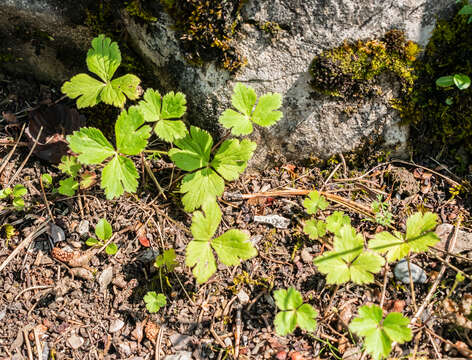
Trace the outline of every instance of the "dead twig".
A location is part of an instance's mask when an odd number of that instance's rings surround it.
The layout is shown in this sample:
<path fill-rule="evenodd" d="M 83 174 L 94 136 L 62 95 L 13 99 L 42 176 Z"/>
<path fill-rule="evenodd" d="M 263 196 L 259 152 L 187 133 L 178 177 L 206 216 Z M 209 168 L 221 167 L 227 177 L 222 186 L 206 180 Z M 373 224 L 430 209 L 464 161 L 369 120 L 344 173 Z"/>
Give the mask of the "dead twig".
<path fill-rule="evenodd" d="M 42 192 L 43 199 L 49 215 L 52 221 L 54 222 L 54 217 L 49 206 L 49 204 L 46 195 L 43 183 L 42 176 L 39 176 L 40 185 Z"/>
<path fill-rule="evenodd" d="M 39 286 L 34 286 L 24 289 L 17 294 L 14 298 L 12 302 L 17 300 L 22 294 L 28 291 L 39 289 L 45 289 L 52 288 L 55 286 L 51 285 L 37 285 Z"/>
<path fill-rule="evenodd" d="M 22 128 L 21 129 L 20 134 L 15 144 L 7 156 L 3 159 L 2 164 L 0 168 L 0 175 L 4 169 L 13 155 L 19 143 L 24 131 L 26 124 L 23 124 Z"/>
<path fill-rule="evenodd" d="M 23 333 L 24 341 L 26 345 L 27 349 L 28 357 L 29 360 L 34 360 L 31 345 L 29 341 L 28 332 L 27 328 L 22 330 Z"/>
<path fill-rule="evenodd" d="M 160 353 L 163 336 L 165 331 L 165 327 L 163 326 L 161 326 L 159 330 L 159 331 L 156 343 L 155 352 L 155 360 L 160 360 Z"/>

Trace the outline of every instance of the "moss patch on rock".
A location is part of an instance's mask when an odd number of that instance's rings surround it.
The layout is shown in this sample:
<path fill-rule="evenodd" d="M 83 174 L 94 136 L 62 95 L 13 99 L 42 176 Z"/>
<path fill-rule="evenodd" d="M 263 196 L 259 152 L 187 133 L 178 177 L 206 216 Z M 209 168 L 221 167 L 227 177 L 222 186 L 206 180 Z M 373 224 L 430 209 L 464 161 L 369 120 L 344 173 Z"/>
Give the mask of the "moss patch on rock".
<path fill-rule="evenodd" d="M 311 84 L 315 90 L 324 94 L 341 98 L 362 98 L 375 96 L 379 94 L 378 84 L 380 76 L 386 73 L 394 75 L 401 85 L 401 94 L 406 95 L 411 91 L 415 80 L 413 69 L 413 63 L 419 51 L 418 45 L 411 41 L 406 40 L 403 32 L 398 30 L 391 30 L 380 39 L 374 39 L 349 43 L 345 43 L 341 46 L 325 51 L 313 59 L 310 68 L 310 72 L 313 77 Z"/>
<path fill-rule="evenodd" d="M 456 14 L 451 20 L 438 20 L 429 43 L 425 49 L 424 55 L 415 65 L 418 78 L 409 97 L 400 102 L 397 107 L 405 121 L 414 124 L 415 136 L 421 138 L 420 144 L 435 148 L 437 154 L 441 147 L 444 155 L 448 155 L 461 161 L 465 165 L 472 154 L 472 88 L 460 90 L 454 86 L 447 88 L 437 88 L 435 81 L 442 76 L 462 73 L 472 77 L 472 24 L 468 22 L 468 16 Z M 459 4 L 458 9 L 463 6 Z"/>
<path fill-rule="evenodd" d="M 246 0 L 161 0 L 161 3 L 175 22 L 176 29 L 181 35 L 181 44 L 187 58 L 191 63 L 200 64 L 210 61 L 215 61 L 233 74 L 247 62 L 238 52 L 234 46 L 234 36 L 239 23 L 239 13 L 245 1 Z"/>

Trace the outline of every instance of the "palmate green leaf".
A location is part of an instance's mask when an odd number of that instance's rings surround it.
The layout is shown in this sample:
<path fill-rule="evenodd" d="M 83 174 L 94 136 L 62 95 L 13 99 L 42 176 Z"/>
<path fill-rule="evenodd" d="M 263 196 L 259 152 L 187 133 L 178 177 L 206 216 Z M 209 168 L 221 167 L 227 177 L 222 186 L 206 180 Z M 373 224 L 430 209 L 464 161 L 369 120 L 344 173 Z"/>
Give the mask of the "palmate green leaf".
<path fill-rule="evenodd" d="M 79 154 L 78 158 L 81 163 L 90 165 L 102 163 L 105 159 L 115 154 L 114 148 L 99 129 L 83 127 L 78 131 L 74 131 L 73 135 L 66 136 L 69 143 L 69 146 L 72 151 Z"/>
<path fill-rule="evenodd" d="M 245 139 L 241 141 L 235 139 L 225 140 L 218 149 L 210 165 L 225 179 L 229 181 L 236 180 L 239 176 L 245 170 L 247 163 L 251 158 L 257 146 L 255 142 Z"/>
<path fill-rule="evenodd" d="M 349 329 L 358 335 L 364 337 L 364 346 L 367 352 L 375 359 L 380 359 L 389 355 L 393 341 L 400 343 L 400 344 L 411 340 L 412 336 L 411 329 L 408 329 L 409 319 L 396 312 L 388 314 L 382 323 L 382 309 L 374 304 L 370 306 L 363 306 L 359 308 L 359 315 L 350 324 Z"/>
<path fill-rule="evenodd" d="M 176 255 L 175 250 L 172 248 L 164 251 L 161 255 L 157 256 L 156 260 L 155 261 L 154 266 L 158 268 L 165 267 L 167 271 L 173 271 L 174 269 L 178 264 L 176 260 Z"/>
<path fill-rule="evenodd" d="M 92 48 L 88 51 L 86 60 L 89 71 L 97 75 L 103 81 L 100 81 L 86 74 L 79 74 L 71 78 L 71 80 L 64 83 L 61 89 L 67 96 L 73 99 L 77 98 L 77 107 L 81 108 L 95 105 L 102 101 L 108 104 L 122 108 L 126 101 L 126 97 L 132 100 L 139 98 L 140 93 L 138 89 L 140 79 L 134 75 L 128 74 L 112 80 L 115 73 L 121 62 L 121 55 L 117 43 L 108 38 L 103 35 L 100 35 L 92 40 Z"/>
<path fill-rule="evenodd" d="M 143 97 L 144 100 L 140 101 L 138 108 L 143 114 L 146 122 L 157 122 L 154 128 L 154 130 L 157 136 L 166 141 L 171 142 L 184 137 L 187 135 L 187 129 L 182 120 L 170 120 L 180 118 L 186 113 L 186 99 L 184 94 L 179 92 L 175 93 L 171 91 L 162 97 L 158 91 L 149 88 L 145 93 Z"/>
<path fill-rule="evenodd" d="M 112 199 L 121 196 L 126 191 L 131 193 L 135 192 L 138 186 L 138 182 L 137 179 L 139 176 L 132 160 L 122 156 L 116 155 L 104 168 L 102 172 L 101 186 L 105 191 L 107 199 Z"/>
<path fill-rule="evenodd" d="M 308 235 L 310 239 L 315 240 L 325 235 L 326 233 L 326 223 L 322 221 L 318 220 L 315 220 L 311 219 L 313 220 L 308 220 L 305 224 L 303 229 L 304 233 Z"/>
<path fill-rule="evenodd" d="M 63 180 L 60 180 L 59 185 L 58 192 L 62 195 L 70 196 L 74 196 L 79 187 L 79 184 L 77 180 L 73 177 L 69 177 Z"/>
<path fill-rule="evenodd" d="M 387 259 L 389 263 L 404 258 L 410 251 L 417 252 L 423 252 L 428 250 L 430 246 L 434 246 L 440 239 L 433 231 L 437 224 L 437 215 L 430 212 L 423 214 L 418 212 L 407 218 L 407 230 L 405 235 L 398 232 L 390 233 L 385 231 L 380 233 L 375 234 L 374 239 L 370 240 L 368 245 L 370 249 L 374 250 L 380 253 L 387 253 Z"/>
<path fill-rule="evenodd" d="M 166 297 L 165 295 L 161 293 L 157 294 L 156 292 L 152 291 L 148 292 L 147 292 L 143 299 L 146 305 L 147 310 L 151 313 L 155 313 L 157 312 L 163 307 L 167 304 Z"/>
<path fill-rule="evenodd" d="M 232 135 L 247 135 L 253 132 L 253 122 L 261 126 L 270 126 L 277 122 L 282 116 L 282 112 L 276 110 L 282 106 L 281 95 L 276 93 L 268 93 L 261 96 L 255 108 L 257 97 L 256 93 L 252 87 L 237 83 L 234 88 L 231 103 L 239 112 L 232 109 L 225 110 L 219 118 L 219 122 L 226 128 L 231 129 Z"/>
<path fill-rule="evenodd" d="M 358 284 L 372 283 L 374 279 L 373 274 L 378 273 L 385 262 L 384 258 L 377 254 L 364 251 L 364 240 L 362 235 L 357 233 L 350 225 L 344 225 L 334 237 L 333 251 L 329 251 L 314 259 L 314 263 L 320 272 L 327 275 L 326 281 L 330 284 L 341 284 L 350 280 Z"/>
<path fill-rule="evenodd" d="M 58 166 L 58 167 L 61 171 L 62 172 L 73 177 L 75 177 L 78 173 L 81 168 L 81 164 L 78 161 L 77 157 L 73 156 L 62 156 L 61 158 L 61 162 Z"/>
<path fill-rule="evenodd" d="M 329 204 L 325 197 L 321 195 L 318 191 L 314 190 L 309 193 L 307 198 L 304 199 L 303 205 L 305 208 L 307 213 L 310 214 L 315 214 L 320 210 L 325 210 L 328 206 Z"/>
<path fill-rule="evenodd" d="M 103 241 L 106 241 L 111 238 L 113 231 L 112 233 L 112 228 L 110 223 L 104 218 L 103 218 L 101 219 L 100 219 L 95 228 L 95 233 L 98 238 Z"/>
<path fill-rule="evenodd" d="M 216 262 L 213 254 L 212 247 L 217 254 L 221 262 L 228 266 L 238 265 L 242 259 L 243 260 L 256 256 L 257 252 L 246 234 L 238 230 L 230 230 L 215 239 L 212 239 L 221 221 L 221 211 L 216 201 L 205 201 L 202 206 L 203 212 L 197 211 L 193 215 L 192 220 L 191 231 L 194 238 L 188 245 L 186 251 L 186 265 L 193 268 L 192 272 L 200 284 L 206 281 L 216 272 Z"/>
<path fill-rule="evenodd" d="M 224 189 L 224 179 L 218 175 L 215 171 L 209 168 L 204 168 L 204 169 L 185 175 L 181 182 L 180 192 L 184 194 L 182 201 L 185 211 L 190 212 L 198 208 L 206 201 L 215 201 L 217 197 L 222 196 Z"/>
<path fill-rule="evenodd" d="M 276 328 L 276 331 L 279 335 L 284 336 L 294 331 L 297 325 L 304 330 L 312 332 L 316 329 L 316 321 L 315 319 L 318 315 L 315 309 L 310 304 L 303 304 L 303 300 L 301 295 L 297 290 L 291 287 L 288 290 L 282 289 L 274 291 L 274 298 L 277 306 L 281 311 L 276 316 L 274 320 L 274 324 Z"/>
<path fill-rule="evenodd" d="M 118 152 L 128 155 L 136 155 L 142 152 L 147 145 L 151 130 L 149 125 L 140 126 L 144 124 L 144 119 L 142 114 L 138 109 L 131 107 L 128 111 L 124 110 L 121 112 L 115 124 L 116 143 Z"/>
<path fill-rule="evenodd" d="M 175 144 L 178 148 L 170 149 L 168 153 L 170 158 L 176 165 L 178 167 L 186 171 L 193 171 L 208 165 L 210 158 L 210 154 L 213 143 L 213 140 L 210 134 L 206 131 L 194 126 L 191 126 L 189 134 L 184 138 L 176 140 Z"/>
<path fill-rule="evenodd" d="M 339 211 L 335 211 L 335 212 L 326 218 L 326 229 L 334 234 L 337 234 L 341 228 L 345 225 L 350 225 L 350 217 Z"/>

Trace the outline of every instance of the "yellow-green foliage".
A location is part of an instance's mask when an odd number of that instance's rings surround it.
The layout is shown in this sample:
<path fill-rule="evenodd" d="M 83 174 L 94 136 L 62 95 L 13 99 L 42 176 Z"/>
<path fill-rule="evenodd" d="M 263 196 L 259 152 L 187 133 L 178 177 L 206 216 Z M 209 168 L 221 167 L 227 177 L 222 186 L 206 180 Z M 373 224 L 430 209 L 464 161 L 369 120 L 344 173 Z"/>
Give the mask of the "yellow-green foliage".
<path fill-rule="evenodd" d="M 132 16 L 138 17 L 146 22 L 153 22 L 157 21 L 157 18 L 153 16 L 144 9 L 143 8 L 141 4 L 141 0 L 133 0 L 124 4 L 126 4 L 126 11 Z"/>
<path fill-rule="evenodd" d="M 183 48 L 189 61 L 198 64 L 207 61 L 215 60 L 224 68 L 232 72 L 236 71 L 245 64 L 245 61 L 233 46 L 233 36 L 236 28 L 239 22 L 239 12 L 245 0 L 161 0 L 162 4 L 174 20 L 178 31 L 182 33 L 181 39 Z"/>
<path fill-rule="evenodd" d="M 419 51 L 418 45 L 405 39 L 404 33 L 398 30 L 392 30 L 385 34 L 382 39 L 367 40 L 354 43 L 346 43 L 339 47 L 325 51 L 313 59 L 310 69 L 313 79 L 311 83 L 314 89 L 324 94 L 344 98 L 362 98 L 368 96 L 375 96 L 378 91 L 375 86 L 381 74 L 387 73 L 395 75 L 400 82 L 403 96 L 411 91 L 415 78 L 412 65 Z"/>
<path fill-rule="evenodd" d="M 424 57 L 418 61 L 416 65 L 418 78 L 409 99 L 403 99 L 398 108 L 405 121 L 414 123 L 424 135 L 423 142 L 432 144 L 437 150 L 437 144 L 441 143 L 446 146 L 449 154 L 456 155 L 458 149 L 462 149 L 472 156 L 472 88 L 461 90 L 454 86 L 445 89 L 437 87 L 435 83 L 436 79 L 442 76 L 460 73 L 472 76 L 472 24 L 467 24 L 468 16 L 456 14 L 451 20 L 439 20 L 433 33 L 430 41 L 425 50 Z M 452 101 L 452 106 L 445 103 L 449 97 Z M 463 7 L 459 3 L 458 8 Z"/>

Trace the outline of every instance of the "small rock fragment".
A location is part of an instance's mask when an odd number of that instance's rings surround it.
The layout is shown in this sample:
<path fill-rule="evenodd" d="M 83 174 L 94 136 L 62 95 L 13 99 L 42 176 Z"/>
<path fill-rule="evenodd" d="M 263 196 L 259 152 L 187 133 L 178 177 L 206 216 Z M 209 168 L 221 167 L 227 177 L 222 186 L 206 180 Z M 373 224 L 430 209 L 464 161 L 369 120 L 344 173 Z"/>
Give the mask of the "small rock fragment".
<path fill-rule="evenodd" d="M 192 360 L 192 353 L 188 351 L 179 351 L 172 355 L 168 355 L 163 359 L 166 360 Z"/>
<path fill-rule="evenodd" d="M 123 328 L 124 324 L 124 322 L 120 319 L 113 319 L 110 324 L 109 333 L 114 333 L 119 331 Z"/>
<path fill-rule="evenodd" d="M 309 264 L 311 264 L 313 261 L 313 256 L 306 247 L 301 252 L 301 257 L 304 263 Z"/>
<path fill-rule="evenodd" d="M 131 333 L 132 338 L 135 339 L 138 344 L 140 344 L 142 340 L 143 336 L 144 325 L 143 322 L 138 321 L 135 328 Z"/>
<path fill-rule="evenodd" d="M 53 242 L 53 244 L 55 244 L 62 241 L 65 241 L 65 234 L 61 227 L 58 226 L 53 223 L 50 223 L 48 224 L 47 233 L 51 238 Z"/>
<path fill-rule="evenodd" d="M 87 236 L 89 232 L 90 224 L 88 220 L 82 220 L 79 224 L 77 228 L 77 233 L 82 237 L 83 237 Z"/>
<path fill-rule="evenodd" d="M 4 307 L 0 310 L 0 321 L 3 320 L 6 315 L 6 306 Z"/>
<path fill-rule="evenodd" d="M 472 250 L 472 233 L 462 230 L 458 230 L 457 239 L 454 247 L 452 250 L 452 254 L 458 254 L 464 251 L 468 251 Z M 455 229 L 454 225 L 448 224 L 440 224 L 435 231 L 441 240 L 436 246 L 441 249 L 447 250 L 446 246 L 448 246 L 448 239 L 452 239 Z"/>
<path fill-rule="evenodd" d="M 177 333 L 170 335 L 169 338 L 175 350 L 183 350 L 187 348 L 188 347 L 188 343 L 191 341 L 192 337 L 190 336 Z"/>
<path fill-rule="evenodd" d="M 410 284 L 410 279 L 408 267 L 408 264 L 406 260 L 400 260 L 394 268 L 394 272 L 396 279 L 406 284 Z M 427 279 L 427 276 L 423 269 L 416 265 L 410 262 L 411 276 L 412 274 L 412 281 L 415 283 L 425 283 Z"/>
<path fill-rule="evenodd" d="M 277 215 L 268 215 L 266 216 L 254 216 L 254 221 L 268 224 L 272 225 L 277 228 L 284 229 L 285 229 L 289 226 L 290 222 L 290 220 L 281 216 Z"/>
<path fill-rule="evenodd" d="M 131 348 L 128 343 L 119 343 L 118 345 L 118 349 L 119 353 L 123 356 L 128 357 L 131 355 Z"/>
<path fill-rule="evenodd" d="M 224 340 L 224 342 L 227 348 L 228 347 L 232 347 L 232 342 L 231 338 L 227 337 Z"/>
<path fill-rule="evenodd" d="M 107 288 L 110 283 L 111 283 L 113 276 L 113 268 L 111 267 L 106 267 L 108 268 L 104 269 L 97 279 L 98 284 L 99 282 L 100 292 L 104 292 Z"/>
<path fill-rule="evenodd" d="M 248 294 L 242 289 L 238 292 L 237 296 L 239 300 L 239 302 L 243 305 L 247 304 L 248 303 L 250 299 Z"/>
<path fill-rule="evenodd" d="M 81 337 L 73 333 L 67 340 L 68 343 L 70 347 L 76 350 L 80 348 L 84 343 L 84 339 Z"/>
<path fill-rule="evenodd" d="M 93 273 L 89 270 L 85 268 L 79 267 L 77 268 L 72 268 L 71 271 L 73 274 L 73 275 L 78 277 L 89 281 L 93 281 L 94 279 Z"/>

